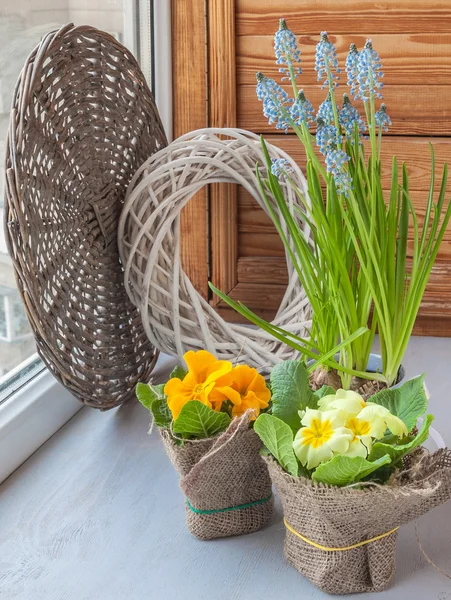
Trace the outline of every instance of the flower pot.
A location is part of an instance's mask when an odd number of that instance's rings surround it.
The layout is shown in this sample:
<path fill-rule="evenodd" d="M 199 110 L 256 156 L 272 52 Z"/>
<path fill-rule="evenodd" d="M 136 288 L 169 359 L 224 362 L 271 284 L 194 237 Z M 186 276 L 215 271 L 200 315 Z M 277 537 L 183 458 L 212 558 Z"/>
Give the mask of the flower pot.
<path fill-rule="evenodd" d="M 167 454 L 180 476 L 180 486 L 186 498 L 186 520 L 189 531 L 198 538 L 205 540 L 249 533 L 258 530 L 268 522 L 273 513 L 273 502 L 271 482 L 266 464 L 260 455 L 261 442 L 253 429 L 249 429 L 249 417 L 246 413 L 243 417 L 234 419 L 227 430 L 217 437 L 196 441 L 186 441 L 178 446 L 168 430 L 160 430 Z"/>
<path fill-rule="evenodd" d="M 391 484 L 354 487 L 337 487 L 318 484 L 309 479 L 291 476 L 271 457 L 266 457 L 271 477 L 282 502 L 286 532 L 284 548 L 286 558 L 297 570 L 325 592 L 335 594 L 380 591 L 387 587 L 395 569 L 397 530 L 399 526 L 417 518 L 426 512 L 451 498 L 451 451 L 440 450 L 431 455 L 425 455 L 408 465 L 409 469 L 397 476 Z"/>
<path fill-rule="evenodd" d="M 382 373 L 382 359 L 381 355 L 375 353 L 371 353 L 369 359 L 367 366 L 367 372 L 374 373 L 378 372 Z M 405 375 L 405 370 L 402 364 L 398 371 L 397 380 L 396 378 L 396 383 L 393 387 L 400 385 L 404 379 Z"/>
<path fill-rule="evenodd" d="M 371 353 L 368 362 L 366 371 L 370 373 L 382 372 L 382 358 L 379 354 Z M 405 368 L 401 365 L 399 369 L 396 384 L 391 387 L 395 387 L 400 384 L 403 380 L 405 376 Z M 315 360 L 311 359 L 307 361 L 307 367 L 313 364 Z M 339 355 L 337 353 L 334 358 L 337 360 L 339 359 Z M 371 380 L 358 380 L 363 383 Z M 359 391 L 354 388 L 351 388 L 357 391 Z M 332 386 L 335 387 L 335 385 Z"/>

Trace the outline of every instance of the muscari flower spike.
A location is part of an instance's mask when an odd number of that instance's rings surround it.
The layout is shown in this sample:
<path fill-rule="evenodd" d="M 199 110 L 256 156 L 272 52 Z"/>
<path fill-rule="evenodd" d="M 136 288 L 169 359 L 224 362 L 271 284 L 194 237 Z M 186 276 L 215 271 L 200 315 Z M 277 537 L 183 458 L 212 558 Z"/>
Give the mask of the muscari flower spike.
<path fill-rule="evenodd" d="M 301 52 L 297 45 L 296 35 L 288 28 L 285 19 L 280 19 L 280 24 L 279 29 L 276 33 L 274 39 L 274 47 L 276 59 L 276 64 L 285 66 L 279 68 L 279 72 L 284 74 L 282 81 L 289 79 L 289 69 L 293 68 L 294 77 L 297 78 L 302 73 L 302 69 L 294 64 L 301 62 Z"/>
<path fill-rule="evenodd" d="M 284 158 L 271 158 L 272 163 L 271 170 L 272 174 L 276 176 L 280 180 L 284 180 L 285 176 L 293 172 L 293 169 L 290 164 L 288 160 Z"/>
<path fill-rule="evenodd" d="M 328 74 L 330 73 L 332 80 L 338 80 L 340 71 L 338 67 L 338 61 L 335 47 L 328 37 L 327 32 L 322 32 L 320 42 L 316 45 L 315 65 L 315 69 L 318 73 L 317 80 L 320 81 L 325 80 L 323 88 L 328 85 Z M 338 86 L 337 81 L 334 81 L 334 85 Z"/>
<path fill-rule="evenodd" d="M 285 106 L 290 102 L 287 92 L 273 80 L 265 76 L 260 71 L 256 74 L 257 82 L 256 90 L 258 99 L 263 101 L 263 110 L 264 116 L 268 118 L 269 125 L 275 123 L 276 128 L 287 132 L 290 124 L 289 119 L 289 107 Z"/>
<path fill-rule="evenodd" d="M 323 101 L 318 110 L 316 117 L 317 119 L 321 119 L 323 121 L 328 125 L 332 124 L 334 121 L 334 116 L 332 103 L 330 91 L 327 98 Z"/>
<path fill-rule="evenodd" d="M 300 90 L 297 98 L 291 107 L 291 116 L 294 122 L 299 125 L 304 122 L 309 129 L 310 124 L 314 122 L 314 109 L 310 101 L 306 99 L 305 95 L 303 90 Z"/>
<path fill-rule="evenodd" d="M 367 39 L 364 47 L 359 54 L 358 65 L 359 96 L 365 103 L 373 93 L 378 98 L 382 99 L 382 95 L 379 90 L 383 88 L 383 83 L 379 79 L 383 77 L 382 64 L 379 55 L 373 48 L 371 39 Z"/>
<path fill-rule="evenodd" d="M 317 125 L 316 138 L 316 143 L 320 150 L 323 155 L 326 155 L 331 145 L 341 144 L 341 136 L 334 125 L 328 124 L 324 122 L 321 118 L 317 118 L 316 121 Z"/>
<path fill-rule="evenodd" d="M 346 136 L 353 138 L 354 136 L 354 129 L 355 125 L 357 123 L 360 136 L 364 132 L 366 127 L 364 122 L 357 110 L 352 104 L 347 94 L 343 94 L 343 103 L 342 108 L 339 113 L 339 123 L 341 124 L 345 131 Z"/>
<path fill-rule="evenodd" d="M 386 111 L 386 105 L 383 103 L 380 108 L 379 111 L 376 112 L 375 116 L 375 120 L 376 126 L 381 127 L 384 131 L 388 131 L 388 128 L 392 123 L 390 118 Z"/>
<path fill-rule="evenodd" d="M 328 149 L 325 160 L 327 169 L 328 172 L 332 173 L 338 193 L 343 194 L 347 197 L 352 185 L 351 177 L 345 167 L 350 158 L 345 151 L 340 148 L 334 143 L 330 143 Z"/>
<path fill-rule="evenodd" d="M 345 63 L 345 67 L 348 79 L 347 80 L 347 84 L 350 88 L 351 94 L 355 100 L 358 98 L 358 84 L 359 62 L 359 53 L 355 44 L 351 43 L 349 52 Z"/>

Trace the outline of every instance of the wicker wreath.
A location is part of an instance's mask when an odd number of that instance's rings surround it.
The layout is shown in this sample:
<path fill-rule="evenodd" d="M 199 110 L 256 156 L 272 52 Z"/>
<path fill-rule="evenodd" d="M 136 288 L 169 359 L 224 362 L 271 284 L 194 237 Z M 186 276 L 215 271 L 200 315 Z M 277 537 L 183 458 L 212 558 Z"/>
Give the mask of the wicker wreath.
<path fill-rule="evenodd" d="M 131 301 L 140 309 L 145 330 L 153 345 L 163 351 L 181 358 L 186 350 L 204 348 L 224 359 L 239 360 L 264 371 L 277 362 L 292 357 L 295 353 L 291 348 L 277 341 L 262 330 L 225 322 L 196 290 L 181 267 L 179 214 L 194 194 L 205 185 L 218 182 L 239 183 L 250 193 L 262 208 L 266 209 L 259 193 L 255 167 L 258 162 L 261 175 L 267 176 L 259 137 L 249 132 L 233 129 L 204 129 L 182 136 L 147 160 L 136 173 L 129 187 L 118 230 L 119 249 L 125 269 L 125 285 Z M 311 313 L 310 305 L 291 261 L 287 255 L 287 263 L 289 280 L 287 289 L 273 323 L 298 335 L 305 335 Z M 271 157 L 288 159 L 293 172 L 291 176 L 307 198 L 307 184 L 301 171 L 288 155 L 276 147 L 268 145 Z M 283 183 L 287 205 L 307 238 L 310 232 L 298 212 L 293 210 L 300 203 L 290 185 Z"/>
<path fill-rule="evenodd" d="M 28 58 L 15 89 L 6 152 L 7 164 L 5 217 L 7 243 L 14 264 L 18 286 L 36 339 L 38 352 L 53 374 L 77 397 L 86 404 L 104 409 L 118 405 L 133 395 L 135 382 L 149 377 L 158 354 L 144 332 L 139 314 L 126 295 L 117 246 L 117 226 L 127 187 L 138 165 L 167 143 L 151 93 L 134 57 L 111 36 L 94 28 L 69 25 L 47 35 Z"/>

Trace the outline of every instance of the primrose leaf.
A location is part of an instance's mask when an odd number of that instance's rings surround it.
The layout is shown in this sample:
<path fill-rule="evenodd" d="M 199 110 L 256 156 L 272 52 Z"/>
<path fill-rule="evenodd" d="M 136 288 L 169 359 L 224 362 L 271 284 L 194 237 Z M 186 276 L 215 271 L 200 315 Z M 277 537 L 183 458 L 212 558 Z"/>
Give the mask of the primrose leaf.
<path fill-rule="evenodd" d="M 137 398 L 142 405 L 149 410 L 152 410 L 152 403 L 164 395 L 164 384 L 157 385 L 151 386 L 145 383 L 139 382 L 136 386 L 136 394 Z"/>
<path fill-rule="evenodd" d="M 166 396 L 162 396 L 164 397 L 159 398 L 152 403 L 152 409 L 151 409 L 155 425 L 159 427 L 169 428 L 172 421 L 172 414 L 168 406 Z"/>
<path fill-rule="evenodd" d="M 256 420 L 254 426 L 255 431 L 262 441 L 264 445 L 286 471 L 294 476 L 298 476 L 298 463 L 293 448 L 293 432 L 288 424 L 273 415 L 267 414 L 262 414 Z"/>
<path fill-rule="evenodd" d="M 160 384 L 151 386 L 143 383 L 138 383 L 136 387 L 136 395 L 139 401 L 152 413 L 155 424 L 159 427 L 169 427 L 172 420 L 172 415 L 168 407 L 166 397 L 164 393 L 165 384 Z"/>
<path fill-rule="evenodd" d="M 351 457 L 341 455 L 337 455 L 329 461 L 318 466 L 312 476 L 312 480 L 327 484 L 341 487 L 360 481 L 367 476 L 381 467 L 391 462 L 389 455 L 382 456 L 378 460 L 371 462 L 361 456 Z"/>
<path fill-rule="evenodd" d="M 398 417 L 406 424 L 408 431 L 412 431 L 416 424 L 418 418 L 424 414 L 427 408 L 428 403 L 424 385 L 424 375 L 421 375 L 405 382 L 401 387 L 384 389 L 370 397 L 368 401 L 381 405 L 388 409 L 391 413 Z"/>
<path fill-rule="evenodd" d="M 172 371 L 170 375 L 170 378 L 178 378 L 182 380 L 183 380 L 187 373 L 187 370 L 182 367 L 178 364 Z"/>
<path fill-rule="evenodd" d="M 173 432 L 179 434 L 202 439 L 211 437 L 227 429 L 231 421 L 230 415 L 224 413 L 215 411 L 197 400 L 193 400 L 186 403 L 182 408 L 177 418 L 173 424 Z"/>
<path fill-rule="evenodd" d="M 323 385 L 323 386 L 314 392 L 313 392 L 315 397 L 319 400 L 320 399 L 327 395 L 334 395 L 336 394 L 336 390 L 332 387 L 327 385 Z"/>
<path fill-rule="evenodd" d="M 370 461 L 377 460 L 383 455 L 389 455 L 392 463 L 397 463 L 404 457 L 426 441 L 429 435 L 429 429 L 434 419 L 433 415 L 427 415 L 417 435 L 405 444 L 402 439 L 397 445 L 392 445 L 381 442 L 376 442 L 373 446 L 370 454 L 368 458 Z"/>
<path fill-rule="evenodd" d="M 270 380 L 272 395 L 272 414 L 280 419 L 291 427 L 294 432 L 298 431 L 301 426 L 301 422 L 298 410 L 304 410 L 308 407 L 313 408 L 317 408 L 317 398 L 313 393 L 309 386 L 309 374 L 304 364 L 298 360 L 291 360 L 276 364 L 271 373 Z"/>

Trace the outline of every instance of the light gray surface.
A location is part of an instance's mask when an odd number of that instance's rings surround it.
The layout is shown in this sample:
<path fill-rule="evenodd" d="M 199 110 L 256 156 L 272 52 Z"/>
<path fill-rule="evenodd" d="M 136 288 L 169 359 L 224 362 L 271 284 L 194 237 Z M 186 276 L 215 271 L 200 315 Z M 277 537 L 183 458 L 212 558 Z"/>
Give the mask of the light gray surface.
<path fill-rule="evenodd" d="M 284 529 L 279 503 L 273 521 L 266 529 L 247 536 L 204 542 L 194 539 L 185 528 L 183 500 L 175 474 L 156 434 L 148 436 L 148 413 L 137 403 L 104 414 L 84 408 L 0 487 L 0 600 L 151 600 L 155 599 L 212 600 L 301 600 L 328 598 L 288 565 L 283 558 Z M 436 427 L 451 446 L 451 339 L 413 338 L 405 362 L 408 377 L 426 370 L 428 386 L 431 393 L 430 411 L 436 415 Z M 451 582 L 426 563 L 419 552 L 413 525 L 402 527 L 399 535 L 397 572 L 389 590 L 378 595 L 382 600 L 451 600 Z M 423 543 L 432 558 L 444 569 L 451 573 L 451 506 L 450 502 L 421 519 L 419 527 Z M 356 599 L 369 596 L 355 595 Z"/>

